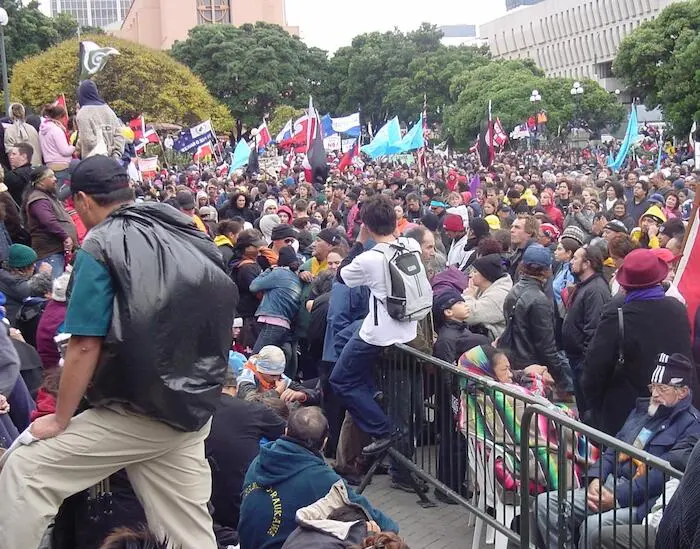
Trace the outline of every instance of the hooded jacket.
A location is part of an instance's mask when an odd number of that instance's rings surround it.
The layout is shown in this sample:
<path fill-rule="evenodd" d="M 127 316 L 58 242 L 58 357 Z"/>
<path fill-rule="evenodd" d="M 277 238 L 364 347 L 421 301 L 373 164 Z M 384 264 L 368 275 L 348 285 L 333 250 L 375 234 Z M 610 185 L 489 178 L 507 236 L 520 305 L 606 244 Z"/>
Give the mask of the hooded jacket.
<path fill-rule="evenodd" d="M 466 303 L 471 312 L 466 322 L 469 326 L 482 325 L 487 329 L 490 335 L 494 340 L 499 337 L 505 331 L 506 321 L 503 312 L 503 307 L 507 296 L 509 292 L 513 287 L 513 283 L 509 275 L 506 274 L 495 281 L 484 292 L 479 292 L 476 296 L 466 295 L 464 297 Z"/>
<path fill-rule="evenodd" d="M 238 530 L 242 549 L 280 549 L 296 527 L 295 517 L 298 510 L 308 506 L 327 495 L 335 483 L 344 481 L 324 460 L 320 453 L 310 450 L 294 439 L 285 436 L 276 441 L 263 445 L 259 454 L 250 465 L 244 483 Z M 396 523 L 370 504 L 368 500 L 346 487 L 350 502 L 361 505 L 383 531 L 399 531 Z"/>
<path fill-rule="evenodd" d="M 14 327 L 16 317 L 23 301 L 30 295 L 29 282 L 29 278 L 22 278 L 4 269 L 0 269 L 0 291 L 5 295 L 6 299 L 5 307 L 6 311 L 5 317 Z"/>
<path fill-rule="evenodd" d="M 47 165 L 54 164 L 65 165 L 66 169 L 71 160 L 76 147 L 68 143 L 64 129 L 60 124 L 53 120 L 45 119 L 41 124 L 39 133 L 41 146 L 41 151 L 44 161 Z"/>
<path fill-rule="evenodd" d="M 121 161 L 125 145 L 125 139 L 121 132 L 123 124 L 109 106 L 101 98 L 94 82 L 89 79 L 80 83 L 78 94 L 78 101 L 80 108 L 76 116 L 76 120 L 78 128 L 78 142 L 80 155 L 82 159 L 98 154 L 109 156 Z"/>
<path fill-rule="evenodd" d="M 648 216 L 651 217 L 656 218 L 660 225 L 666 222 L 666 216 L 660 207 L 654 204 L 647 209 L 640 217 L 638 221 L 639 222 L 639 226 L 633 229 L 630 236 L 635 241 L 639 243 L 644 247 L 650 249 L 659 248 L 661 247 L 658 235 L 649 237 L 643 233 L 641 226 L 641 222 L 643 218 Z"/>
<path fill-rule="evenodd" d="M 584 356 L 600 320 L 604 308 L 611 298 L 609 286 L 601 274 L 596 273 L 584 281 L 577 283 L 569 301 L 568 310 L 564 319 L 562 330 L 562 347 L 569 357 L 578 360 Z"/>
<path fill-rule="evenodd" d="M 341 479 L 331 486 L 328 494 L 314 503 L 297 511 L 296 516 L 296 522 L 298 526 L 287 539 L 282 549 L 343 549 L 361 543 L 367 534 L 366 522 L 372 520 L 364 508 L 351 502 L 345 485 Z M 330 513 L 344 506 L 352 506 L 357 507 L 363 511 L 367 517 L 365 522 L 361 520 L 350 522 L 345 522 L 327 519 Z"/>
<path fill-rule="evenodd" d="M 22 120 L 14 120 L 11 126 L 7 127 L 4 134 L 4 140 L 5 150 L 8 151 L 14 146 L 19 143 L 27 143 L 33 147 L 33 153 L 30 162 L 32 166 L 39 166 L 42 162 L 42 152 L 38 132 L 33 126 Z"/>

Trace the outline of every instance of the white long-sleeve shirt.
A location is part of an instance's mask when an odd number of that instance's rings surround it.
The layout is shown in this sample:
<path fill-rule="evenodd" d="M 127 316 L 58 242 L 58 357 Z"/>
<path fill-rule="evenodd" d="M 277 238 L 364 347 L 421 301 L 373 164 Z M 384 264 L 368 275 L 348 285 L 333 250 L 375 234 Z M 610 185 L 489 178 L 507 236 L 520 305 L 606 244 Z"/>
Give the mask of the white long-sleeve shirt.
<path fill-rule="evenodd" d="M 387 245 L 380 243 L 373 248 L 362 253 L 349 264 L 342 268 L 341 275 L 344 283 L 349 287 L 366 286 L 370 289 L 371 295 L 368 315 L 364 320 L 359 333 L 360 339 L 372 345 L 384 347 L 399 343 L 406 343 L 415 339 L 417 332 L 417 321 L 398 321 L 390 317 L 384 303 L 388 290 L 387 279 L 388 269 L 385 258 L 378 248 Z M 420 245 L 412 238 L 403 238 L 397 239 L 409 250 L 421 252 Z"/>

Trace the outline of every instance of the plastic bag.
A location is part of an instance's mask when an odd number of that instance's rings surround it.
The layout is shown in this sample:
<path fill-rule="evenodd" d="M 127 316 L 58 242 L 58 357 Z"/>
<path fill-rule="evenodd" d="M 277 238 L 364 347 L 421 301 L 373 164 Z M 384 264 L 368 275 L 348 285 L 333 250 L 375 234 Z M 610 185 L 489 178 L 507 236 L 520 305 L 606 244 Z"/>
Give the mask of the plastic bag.
<path fill-rule="evenodd" d="M 102 223 L 91 230 L 83 244 L 83 249 L 108 267 L 115 290 L 112 323 L 104 342 L 100 360 L 86 395 L 89 403 L 95 407 L 118 401 L 138 412 L 167 423 L 179 430 L 194 431 L 206 424 L 217 406 L 232 341 L 231 327 L 237 304 L 237 293 L 234 282 L 226 275 L 218 248 L 205 234 L 196 229 L 190 218 L 166 204 L 142 203 L 119 208 Z"/>

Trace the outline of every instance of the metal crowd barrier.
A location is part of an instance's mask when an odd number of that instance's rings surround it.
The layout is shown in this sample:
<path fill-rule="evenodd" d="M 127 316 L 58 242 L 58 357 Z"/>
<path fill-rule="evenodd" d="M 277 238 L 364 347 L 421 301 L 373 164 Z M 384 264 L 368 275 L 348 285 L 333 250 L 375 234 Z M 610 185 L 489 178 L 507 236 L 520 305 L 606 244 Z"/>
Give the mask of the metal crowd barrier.
<path fill-rule="evenodd" d="M 659 495 L 662 507 L 666 506 L 664 487 L 667 480 L 683 476 L 666 462 L 577 421 L 573 413 L 522 391 L 516 386 L 505 386 L 489 378 L 467 374 L 455 366 L 404 345 L 397 345 L 385 352 L 377 369 L 378 388 L 383 392 L 386 412 L 403 435 L 387 452 L 396 475 L 414 488 L 424 506 L 434 505 L 428 486 L 466 509 L 475 528 L 472 549 L 482 547 L 482 529 L 486 526 L 486 543 L 495 543 L 495 547 L 593 548 L 601 546 L 603 534 L 609 542 L 636 536 L 640 547 L 653 547 L 654 527 L 629 524 L 642 499 L 655 501 Z M 624 470 L 630 473 L 626 480 L 610 485 L 615 502 L 623 490 L 642 489 L 644 497 L 634 501 L 634 509 L 619 509 L 607 515 L 592 514 L 588 521 L 589 528 L 573 528 L 574 489 L 587 486 L 593 477 L 602 473 L 602 455 L 607 448 L 614 452 L 614 477 Z M 537 517 L 543 518 L 550 517 L 545 528 L 536 528 Z M 358 490 L 364 490 L 374 471 L 373 467 Z M 599 495 L 597 506 L 605 505 Z"/>

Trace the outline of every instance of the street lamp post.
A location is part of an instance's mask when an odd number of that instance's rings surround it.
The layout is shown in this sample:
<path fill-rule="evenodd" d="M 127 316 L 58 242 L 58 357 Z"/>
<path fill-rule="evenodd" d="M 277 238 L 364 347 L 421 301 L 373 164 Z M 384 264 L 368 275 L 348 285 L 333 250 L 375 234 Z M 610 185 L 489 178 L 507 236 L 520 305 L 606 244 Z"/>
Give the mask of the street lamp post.
<path fill-rule="evenodd" d="M 538 130 L 539 103 L 543 99 L 538 90 L 534 89 L 531 93 L 529 100 L 533 104 L 534 112 L 534 124 L 533 139 L 532 141 L 534 146 L 536 142 Z"/>
<path fill-rule="evenodd" d="M 580 82 L 576 81 L 570 91 L 571 96 L 574 98 L 575 104 L 574 122 L 573 127 L 578 129 L 581 115 L 580 105 L 584 89 Z"/>
<path fill-rule="evenodd" d="M 7 116 L 9 116 L 10 101 L 9 96 L 8 72 L 5 45 L 4 27 L 9 23 L 9 17 L 6 10 L 4 8 L 0 8 L 0 55 L 2 66 L 2 74 L 4 94 L 5 111 Z"/>

